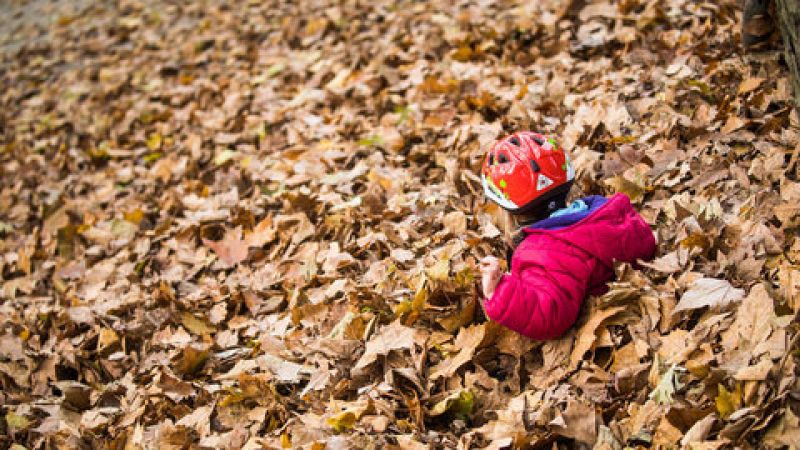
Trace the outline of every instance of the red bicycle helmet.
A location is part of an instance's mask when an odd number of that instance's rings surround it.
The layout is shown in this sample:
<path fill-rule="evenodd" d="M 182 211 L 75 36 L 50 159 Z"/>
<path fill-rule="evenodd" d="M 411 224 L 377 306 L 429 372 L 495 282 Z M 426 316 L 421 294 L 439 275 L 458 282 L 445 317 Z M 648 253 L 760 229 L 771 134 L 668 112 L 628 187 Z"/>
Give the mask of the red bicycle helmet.
<path fill-rule="evenodd" d="M 547 201 L 559 195 L 566 195 L 572 184 L 575 174 L 569 157 L 553 138 L 547 138 L 538 133 L 522 131 L 495 142 L 489 150 L 483 164 L 481 177 L 484 190 L 487 197 L 512 213 L 527 213 L 540 206 L 546 205 Z"/>

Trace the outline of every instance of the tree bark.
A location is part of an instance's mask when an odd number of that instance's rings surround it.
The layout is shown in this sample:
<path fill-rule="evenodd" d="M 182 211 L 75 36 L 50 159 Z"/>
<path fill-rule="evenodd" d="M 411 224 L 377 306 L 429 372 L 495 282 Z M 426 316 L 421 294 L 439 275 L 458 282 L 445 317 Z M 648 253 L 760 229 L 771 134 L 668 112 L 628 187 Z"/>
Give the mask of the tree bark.
<path fill-rule="evenodd" d="M 789 68 L 795 99 L 795 107 L 800 114 L 800 0 L 777 0 L 777 16 L 785 48 L 785 59 Z"/>

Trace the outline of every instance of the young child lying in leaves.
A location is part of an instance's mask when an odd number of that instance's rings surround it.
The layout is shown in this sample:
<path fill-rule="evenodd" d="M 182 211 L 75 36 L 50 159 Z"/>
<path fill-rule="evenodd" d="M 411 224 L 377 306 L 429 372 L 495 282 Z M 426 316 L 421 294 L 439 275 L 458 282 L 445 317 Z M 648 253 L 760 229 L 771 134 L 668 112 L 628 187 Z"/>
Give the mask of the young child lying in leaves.
<path fill-rule="evenodd" d="M 575 174 L 569 158 L 553 139 L 531 132 L 519 132 L 497 142 L 490 148 L 483 164 L 482 179 L 485 195 L 508 211 L 521 227 L 510 262 L 510 273 L 502 273 L 498 259 L 491 256 L 483 258 L 481 265 L 484 310 L 489 318 L 532 339 L 552 339 L 560 336 L 575 323 L 583 300 L 589 295 L 599 295 L 607 290 L 606 283 L 613 278 L 614 261 L 634 262 L 653 258 L 656 245 L 654 236 L 648 225 L 632 206 L 627 196 L 619 193 L 611 197 L 591 196 L 577 200 L 566 206 L 566 200 Z"/>

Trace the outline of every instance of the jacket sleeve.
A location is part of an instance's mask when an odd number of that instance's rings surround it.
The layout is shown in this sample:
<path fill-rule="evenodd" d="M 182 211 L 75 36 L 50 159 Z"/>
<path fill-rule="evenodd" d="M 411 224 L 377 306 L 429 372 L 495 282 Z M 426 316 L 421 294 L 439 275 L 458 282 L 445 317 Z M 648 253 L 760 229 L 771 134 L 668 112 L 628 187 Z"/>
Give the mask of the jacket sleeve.
<path fill-rule="evenodd" d="M 637 260 L 643 260 L 647 261 L 652 260 L 655 256 L 657 244 L 654 234 L 650 227 L 644 219 L 638 212 L 634 212 L 635 216 L 633 220 L 634 224 L 636 239 L 636 245 L 626 246 L 630 249 L 624 260 L 632 263 L 634 267 L 638 267 Z"/>
<path fill-rule="evenodd" d="M 551 258 L 552 263 L 546 268 L 535 265 L 529 265 L 502 277 L 491 298 L 485 301 L 484 308 L 489 318 L 532 339 L 552 339 L 560 336 L 574 324 L 586 293 L 588 280 L 594 263 L 593 258 L 582 258 L 577 255 L 561 255 L 557 258 Z"/>

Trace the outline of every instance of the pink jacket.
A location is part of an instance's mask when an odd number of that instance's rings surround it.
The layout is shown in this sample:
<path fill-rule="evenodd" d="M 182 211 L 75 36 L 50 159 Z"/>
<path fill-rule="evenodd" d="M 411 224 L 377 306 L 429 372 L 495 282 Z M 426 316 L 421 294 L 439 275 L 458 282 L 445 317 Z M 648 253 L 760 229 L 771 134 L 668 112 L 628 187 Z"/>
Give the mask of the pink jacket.
<path fill-rule="evenodd" d="M 635 262 L 640 259 L 649 261 L 654 255 L 656 244 L 654 236 L 648 225 L 632 206 L 627 196 L 617 194 L 608 199 L 597 197 L 601 205 L 576 222 L 559 229 L 545 229 L 538 226 L 541 222 L 523 230 L 527 235 L 512 256 L 510 273 L 503 275 L 492 297 L 485 302 L 484 307 L 489 318 L 530 338 L 543 340 L 559 337 L 576 321 L 583 300 L 589 295 L 600 295 L 607 290 L 606 283 L 613 279 L 613 261 Z"/>

